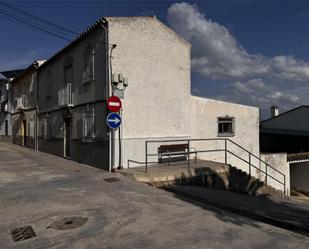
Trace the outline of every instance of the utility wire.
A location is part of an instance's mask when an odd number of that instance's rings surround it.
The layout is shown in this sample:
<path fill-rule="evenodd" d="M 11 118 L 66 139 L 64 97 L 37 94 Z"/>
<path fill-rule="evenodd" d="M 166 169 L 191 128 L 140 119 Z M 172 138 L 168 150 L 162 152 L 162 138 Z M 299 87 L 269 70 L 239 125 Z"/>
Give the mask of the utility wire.
<path fill-rule="evenodd" d="M 0 1 L 0 4 L 12 10 L 20 13 L 30 18 L 30 19 L 34 19 L 38 21 L 46 24 L 50 26 L 52 26 L 69 34 L 72 35 L 72 34 L 76 36 L 78 33 L 74 31 L 64 27 L 48 21 L 44 19 L 27 12 L 17 8 L 7 3 Z"/>
<path fill-rule="evenodd" d="M 8 15 L 9 14 L 15 16 L 12 18 L 17 19 L 15 18 L 23 19 L 24 22 L 27 22 L 27 26 L 31 25 L 32 26 L 39 26 L 35 28 L 37 28 L 41 29 L 44 33 L 43 28 L 48 34 L 52 33 L 59 38 L 64 39 L 68 42 L 68 38 L 66 38 L 68 35 L 71 41 L 74 35 L 75 37 L 79 35 L 77 32 L 62 26 L 55 24 L 44 19 L 27 12 L 17 8 L 7 3 L 0 1 L 0 5 L 4 6 L 7 9 L 1 11 L 6 11 Z M 105 42 L 103 42 L 95 38 L 91 38 L 91 39 L 96 41 L 97 42 L 104 43 L 108 46 L 111 47 L 113 46 Z M 53 31 L 48 30 L 53 28 Z"/>
<path fill-rule="evenodd" d="M 0 13 L 2 16 L 0 15 L 0 17 L 4 17 L 5 18 L 16 23 L 36 31 L 48 34 L 69 42 L 70 42 L 74 39 L 71 37 L 66 37 L 62 34 L 59 34 L 53 31 L 48 30 L 48 28 L 44 26 L 36 24 L 31 23 L 30 21 L 24 18 L 8 12 L 7 11 L 0 8 Z M 106 52 L 96 49 L 96 52 L 100 53 L 104 55 L 106 54 Z M 106 43 L 94 38 L 89 38 L 96 41 L 97 42 L 106 44 Z M 87 48 L 89 47 L 85 46 L 83 47 Z"/>
<path fill-rule="evenodd" d="M 11 14 L 6 12 L 1 9 L 0 10 L 0 14 L 4 15 L 7 18 L 5 19 L 13 20 L 14 22 L 30 28 L 37 31 L 46 33 L 54 36 L 67 41 L 70 41 L 70 39 L 65 37 L 61 35 L 48 30 L 38 25 L 33 24 L 27 21 L 22 18 L 12 15 Z"/>

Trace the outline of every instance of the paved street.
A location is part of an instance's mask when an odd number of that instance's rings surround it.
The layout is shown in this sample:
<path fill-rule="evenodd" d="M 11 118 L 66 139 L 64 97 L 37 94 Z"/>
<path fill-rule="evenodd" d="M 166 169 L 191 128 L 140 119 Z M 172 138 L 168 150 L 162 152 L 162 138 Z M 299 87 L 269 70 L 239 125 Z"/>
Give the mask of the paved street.
<path fill-rule="evenodd" d="M 119 174 L 110 173 L 46 154 L 7 144 L 0 143 L 0 248 L 60 248 L 92 248 L 133 248 L 137 249 L 148 248 L 251 248 L 309 248 L 309 238 L 232 213 L 199 203 L 195 203 L 171 193 L 140 183 L 135 182 Z M 85 224 L 74 229 L 64 230 L 58 230 L 48 227 L 60 218 L 74 216 L 80 216 L 88 219 Z M 37 236 L 24 241 L 14 242 L 9 230 L 28 225 L 32 226 Z M 109 182 L 102 179 L 116 177 L 121 181 Z"/>
<path fill-rule="evenodd" d="M 244 216 L 253 217 L 258 220 L 290 230 L 297 231 L 309 234 L 309 226 L 308 222 L 309 218 L 309 203 L 305 201 L 301 202 L 293 200 L 285 200 L 273 197 L 261 198 L 235 192 L 216 189 L 206 188 L 201 186 L 187 185 L 170 185 L 168 188 L 169 190 L 187 197 L 188 198 L 198 200 L 207 204 L 222 208 L 226 210 L 235 212 Z"/>

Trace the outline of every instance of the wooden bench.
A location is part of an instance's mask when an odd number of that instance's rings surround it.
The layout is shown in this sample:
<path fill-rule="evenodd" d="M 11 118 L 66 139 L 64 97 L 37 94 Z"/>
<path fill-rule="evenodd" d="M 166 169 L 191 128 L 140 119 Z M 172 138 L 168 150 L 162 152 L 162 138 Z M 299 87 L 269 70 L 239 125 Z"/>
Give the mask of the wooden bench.
<path fill-rule="evenodd" d="M 170 162 L 179 161 L 183 161 L 188 160 L 188 155 L 192 153 L 196 154 L 195 155 L 195 163 L 197 159 L 197 153 L 194 148 L 190 148 L 195 150 L 192 152 L 190 152 L 190 149 L 188 144 L 171 144 L 167 145 L 160 145 L 160 147 L 158 149 L 158 162 L 160 163 L 164 163 L 167 161 L 169 166 Z"/>

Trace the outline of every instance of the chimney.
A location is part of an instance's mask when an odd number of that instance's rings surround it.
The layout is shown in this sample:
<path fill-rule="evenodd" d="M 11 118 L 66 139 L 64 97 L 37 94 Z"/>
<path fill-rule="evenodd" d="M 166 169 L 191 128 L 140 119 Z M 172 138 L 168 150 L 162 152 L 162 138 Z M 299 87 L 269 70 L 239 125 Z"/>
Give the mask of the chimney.
<path fill-rule="evenodd" d="M 271 109 L 271 116 L 272 118 L 278 116 L 279 114 L 279 107 L 277 106 L 272 106 Z"/>

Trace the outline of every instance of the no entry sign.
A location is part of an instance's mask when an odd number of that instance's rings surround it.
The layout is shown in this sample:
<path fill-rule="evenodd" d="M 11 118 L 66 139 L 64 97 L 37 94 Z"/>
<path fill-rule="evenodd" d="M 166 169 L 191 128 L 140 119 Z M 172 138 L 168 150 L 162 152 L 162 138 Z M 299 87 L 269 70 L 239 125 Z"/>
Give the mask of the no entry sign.
<path fill-rule="evenodd" d="M 112 97 L 108 98 L 107 102 L 107 106 L 108 110 L 110 110 L 112 112 L 119 112 L 120 108 L 121 110 L 122 105 L 121 100 L 116 96 L 110 96 Z"/>

